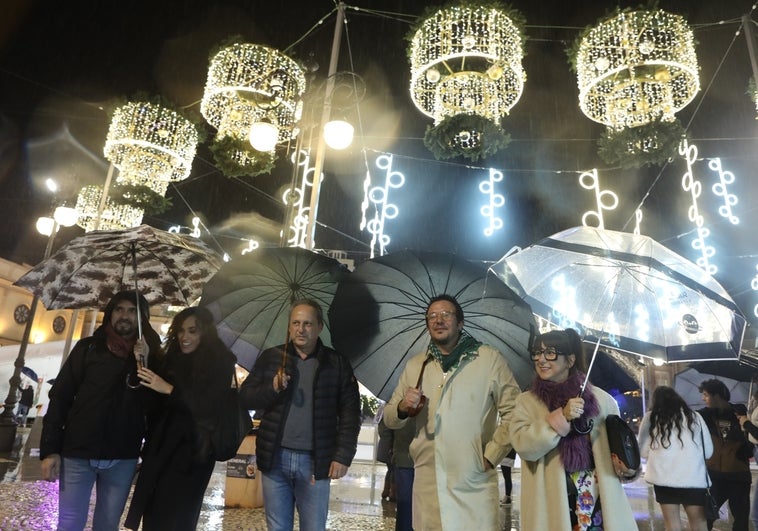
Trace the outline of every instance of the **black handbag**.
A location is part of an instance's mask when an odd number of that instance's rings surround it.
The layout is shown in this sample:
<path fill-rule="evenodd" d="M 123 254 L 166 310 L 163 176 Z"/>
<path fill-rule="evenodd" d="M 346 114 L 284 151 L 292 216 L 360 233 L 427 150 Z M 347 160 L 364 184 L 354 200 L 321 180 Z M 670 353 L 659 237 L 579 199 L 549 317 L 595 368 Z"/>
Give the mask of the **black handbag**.
<path fill-rule="evenodd" d="M 607 416 L 605 421 L 607 436 L 611 454 L 615 454 L 624 465 L 629 469 L 635 471 L 634 477 L 640 469 L 641 458 L 637 439 L 635 434 L 626 422 L 618 415 L 612 414 Z"/>
<path fill-rule="evenodd" d="M 704 438 L 701 424 L 701 450 L 703 454 L 703 458 L 705 463 L 706 486 L 704 504 L 706 521 L 714 521 L 719 519 L 719 511 L 720 507 L 710 492 L 708 471 L 707 470 L 707 462 L 704 451 Z"/>
<path fill-rule="evenodd" d="M 252 421 L 248 411 L 240 406 L 239 399 L 239 391 L 237 379 L 235 374 L 234 381 L 234 387 L 230 387 L 221 408 L 217 426 L 211 437 L 214 459 L 218 461 L 225 461 L 235 456 L 244 438 L 252 430 Z"/>

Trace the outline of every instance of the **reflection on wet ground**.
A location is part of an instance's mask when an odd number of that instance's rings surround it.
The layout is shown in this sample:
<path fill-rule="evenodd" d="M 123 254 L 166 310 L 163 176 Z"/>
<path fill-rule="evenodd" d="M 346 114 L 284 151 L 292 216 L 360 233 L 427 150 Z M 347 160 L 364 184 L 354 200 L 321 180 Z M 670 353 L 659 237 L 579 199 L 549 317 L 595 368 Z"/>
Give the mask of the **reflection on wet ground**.
<path fill-rule="evenodd" d="M 54 530 L 57 514 L 57 484 L 39 480 L 38 458 L 27 449 L 22 458 L 0 459 L 0 473 L 4 479 L 0 483 L 0 531 L 38 530 Z M 346 477 L 332 483 L 330 507 L 327 529 L 345 531 L 394 531 L 394 504 L 381 501 L 380 496 L 386 468 L 383 464 L 364 461 L 354 463 Z M 262 531 L 266 529 L 263 508 L 224 508 L 224 495 L 226 484 L 226 464 L 218 463 L 206 493 L 198 530 L 229 530 Z M 648 531 L 664 531 L 660 507 L 655 503 L 652 489 L 641 479 L 625 486 L 639 529 Z M 504 530 L 519 531 L 520 469 L 513 469 L 513 504 L 499 507 Z M 714 526 L 715 531 L 724 531 L 731 529 L 729 522 L 720 519 Z M 505 493 L 501 477 L 501 493 Z M 28 429 L 21 435 L 28 436 Z"/>

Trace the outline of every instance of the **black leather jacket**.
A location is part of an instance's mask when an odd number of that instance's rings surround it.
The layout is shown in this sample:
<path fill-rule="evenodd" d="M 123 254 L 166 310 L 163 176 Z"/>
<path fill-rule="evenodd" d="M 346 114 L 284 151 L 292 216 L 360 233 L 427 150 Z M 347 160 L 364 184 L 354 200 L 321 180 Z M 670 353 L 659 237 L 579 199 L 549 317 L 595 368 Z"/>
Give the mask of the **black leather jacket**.
<path fill-rule="evenodd" d="M 357 449 L 357 440 L 361 423 L 359 390 L 352 369 L 347 359 L 332 349 L 324 346 L 319 339 L 316 355 L 319 363 L 315 377 L 313 403 L 313 454 L 316 479 L 327 479 L 331 462 L 335 461 L 349 467 Z M 265 350 L 261 353 L 252 371 L 240 387 L 240 400 L 243 407 L 264 411 L 256 442 L 257 464 L 261 471 L 266 472 L 272 470 L 274 453 L 279 448 L 292 397 L 291 388 L 278 393 L 273 390 L 273 379 L 281 365 L 283 345 Z M 289 360 L 298 355 L 290 345 L 287 355 Z M 288 361 L 286 370 L 291 373 L 295 364 Z"/>

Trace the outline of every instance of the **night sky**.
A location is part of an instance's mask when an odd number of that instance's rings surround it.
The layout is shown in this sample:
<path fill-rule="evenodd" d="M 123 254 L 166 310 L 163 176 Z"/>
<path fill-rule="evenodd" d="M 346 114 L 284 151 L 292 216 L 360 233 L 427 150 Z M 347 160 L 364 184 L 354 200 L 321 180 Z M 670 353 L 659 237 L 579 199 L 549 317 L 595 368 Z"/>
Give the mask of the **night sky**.
<path fill-rule="evenodd" d="M 318 248 L 347 251 L 357 262 L 368 257 L 370 234 L 359 229 L 363 182 L 368 167 L 377 180 L 382 178 L 374 163 L 379 154 L 393 154 L 393 170 L 404 173 L 406 185 L 389 196 L 401 214 L 386 225 L 391 251 L 405 248 L 454 252 L 473 260 L 496 261 L 514 246 L 526 246 L 563 229 L 581 224 L 582 213 L 595 207 L 595 193 L 579 186 L 579 173 L 598 167 L 601 188 L 615 191 L 621 198 L 617 209 L 603 214 L 606 229 L 632 231 L 635 208 L 643 206 L 642 232 L 693 261 L 699 256 L 691 246 L 694 226 L 686 215 L 691 199 L 681 186 L 685 165 L 680 157 L 661 167 L 626 169 L 608 167 L 597 155 L 597 140 L 604 129 L 580 113 L 576 77 L 570 70 L 565 50 L 582 30 L 617 5 L 628 8 L 640 2 L 559 1 L 511 2 L 526 18 L 525 68 L 527 77 L 523 95 L 503 124 L 513 141 L 493 157 L 474 163 L 460 158 L 438 162 L 422 143 L 429 120 L 412 105 L 408 89 L 410 75 L 404 36 L 426 2 L 361 0 L 347 4 L 347 29 L 341 43 L 339 70 L 353 70 L 365 80 L 368 92 L 359 105 L 360 122 L 352 148 L 327 155 L 316 240 Z M 283 50 L 296 59 L 319 62 L 312 86 L 317 87 L 326 74 L 335 18 L 332 2 L 199 1 L 51 2 L 6 0 L 0 23 L 0 205 L 4 227 L 0 239 L 0 257 L 33 264 L 41 259 L 46 239 L 35 232 L 34 220 L 68 197 L 52 198 L 40 183 L 50 175 L 67 183 L 103 183 L 107 163 L 101 154 L 109 121 L 108 104 L 139 92 L 161 95 L 198 116 L 210 53 L 230 35 Z M 715 249 L 716 276 L 755 325 L 758 292 L 751 289 L 758 262 L 756 194 L 756 108 L 746 93 L 752 69 L 740 18 L 750 13 L 752 0 L 660 0 L 659 8 L 685 16 L 695 32 L 702 90 L 678 116 L 701 155 L 694 169 L 704 188 L 698 205 L 711 231 L 709 242 Z M 235 256 L 252 236 L 266 245 L 276 245 L 284 211 L 280 198 L 293 173 L 284 146 L 272 175 L 229 179 L 216 169 L 206 143 L 199 148 L 191 176 L 167 191 L 174 205 L 168 212 L 143 221 L 162 229 L 178 224 L 188 227 L 193 214 L 200 215 L 209 231 L 202 237 L 220 250 Z M 478 189 L 491 166 L 505 173 L 498 190 L 507 198 L 500 212 L 505 227 L 490 237 L 484 236 L 485 221 L 478 212 L 485 196 Z M 723 168 L 736 176 L 730 191 L 740 198 L 734 210 L 741 222 L 734 226 L 717 212 L 723 201 L 710 191 L 716 174 L 708 168 L 708 159 L 720 156 Z M 81 148 L 63 148 L 55 142 L 39 145 L 66 126 Z M 82 232 L 74 227 L 60 232 L 58 245 Z"/>

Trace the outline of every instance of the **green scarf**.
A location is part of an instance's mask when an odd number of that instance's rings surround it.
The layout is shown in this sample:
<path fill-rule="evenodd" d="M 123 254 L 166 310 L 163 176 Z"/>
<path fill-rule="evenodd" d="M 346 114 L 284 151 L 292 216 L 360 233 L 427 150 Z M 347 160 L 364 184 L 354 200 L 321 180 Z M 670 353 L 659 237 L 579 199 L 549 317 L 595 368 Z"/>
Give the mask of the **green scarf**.
<path fill-rule="evenodd" d="M 474 353 L 482 343 L 473 338 L 467 331 L 461 329 L 461 334 L 458 342 L 450 354 L 444 355 L 434 343 L 430 341 L 428 351 L 441 365 L 443 372 L 447 372 L 453 368 L 457 368 L 461 359 L 465 356 Z"/>

